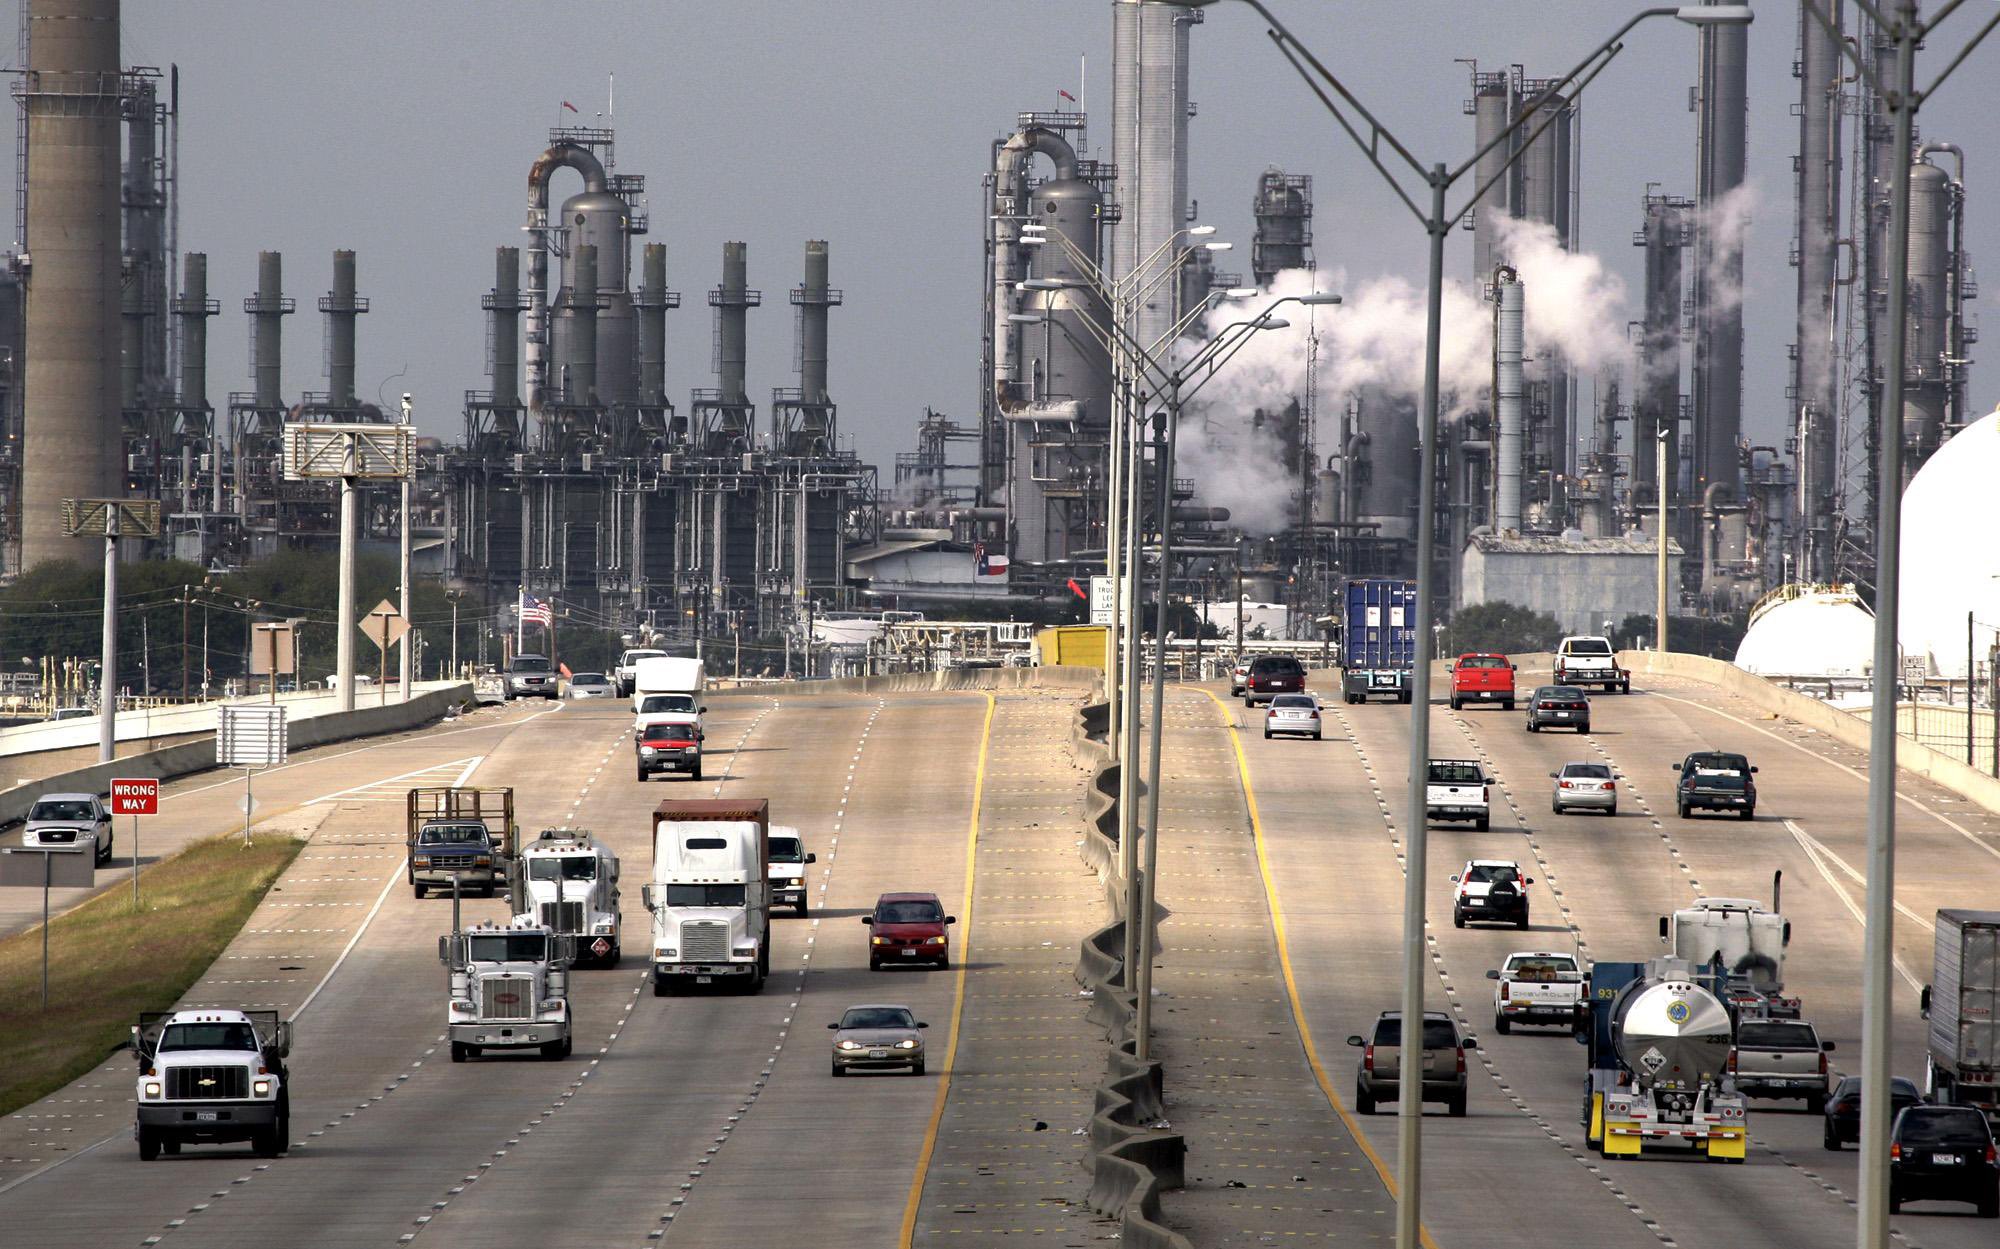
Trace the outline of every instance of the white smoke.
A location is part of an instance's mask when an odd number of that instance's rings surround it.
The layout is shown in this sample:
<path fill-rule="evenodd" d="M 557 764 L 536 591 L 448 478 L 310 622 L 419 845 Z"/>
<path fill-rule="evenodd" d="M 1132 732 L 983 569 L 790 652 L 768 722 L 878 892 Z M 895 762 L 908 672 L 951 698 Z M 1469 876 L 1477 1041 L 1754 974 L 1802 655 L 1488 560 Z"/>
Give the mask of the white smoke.
<path fill-rule="evenodd" d="M 1231 509 L 1231 525 L 1255 534 L 1275 533 L 1289 521 L 1296 486 L 1281 471 L 1283 449 L 1272 421 L 1256 426 L 1254 412 L 1276 413 L 1308 391 L 1308 361 L 1322 438 L 1333 429 L 1328 417 L 1365 390 L 1380 400 L 1415 402 L 1422 393 L 1427 311 L 1423 286 L 1395 274 L 1352 279 L 1344 269 L 1281 272 L 1257 297 L 1220 306 L 1205 317 L 1201 341 L 1211 340 L 1284 299 L 1321 289 L 1344 296 L 1338 307 L 1285 303 L 1271 313 L 1289 325 L 1254 333 L 1188 404 L 1177 449 L 1178 475 L 1195 478 L 1202 503 Z M 1626 286 L 1593 255 L 1563 252 L 1550 227 L 1511 221 L 1502 225 L 1504 244 L 1525 286 L 1525 337 L 1530 353 L 1559 349 L 1578 370 L 1592 370 L 1628 360 Z M 1492 308 L 1469 283 L 1446 280 L 1441 307 L 1440 418 L 1447 422 L 1479 406 L 1491 381 Z M 1183 357 L 1199 349 L 1199 342 L 1182 343 Z"/>
<path fill-rule="evenodd" d="M 1702 271 L 1709 307 L 1717 312 L 1740 308 L 1746 295 L 1744 256 L 1747 239 L 1759 201 L 1759 193 L 1755 185 L 1747 182 L 1719 197 L 1708 208 L 1697 208 L 1693 217 L 1697 238 L 1706 237 L 1709 244 Z"/>

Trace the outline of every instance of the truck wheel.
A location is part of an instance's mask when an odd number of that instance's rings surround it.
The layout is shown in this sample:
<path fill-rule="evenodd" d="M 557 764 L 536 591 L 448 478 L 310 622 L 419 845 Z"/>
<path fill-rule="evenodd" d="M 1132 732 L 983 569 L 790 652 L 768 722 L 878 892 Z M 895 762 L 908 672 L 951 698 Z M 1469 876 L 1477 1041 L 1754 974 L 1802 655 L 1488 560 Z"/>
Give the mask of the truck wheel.
<path fill-rule="evenodd" d="M 1461 1090 L 1447 1101 L 1448 1112 L 1451 1117 L 1467 1117 L 1467 1093 Z"/>
<path fill-rule="evenodd" d="M 1631 690 L 1629 678 L 1621 683 L 1619 692 L 1623 695 L 1629 695 Z"/>
<path fill-rule="evenodd" d="M 1449 709 L 1455 712 L 1461 709 L 1461 701 L 1455 696 L 1448 699 Z"/>
<path fill-rule="evenodd" d="M 466 1061 L 469 1055 L 470 1047 L 464 1043 L 453 1041 L 450 1045 L 450 1058 L 453 1063 L 462 1063 Z"/>
<path fill-rule="evenodd" d="M 644 783 L 648 778 L 648 773 L 642 766 L 636 769 L 636 778 L 639 783 Z"/>
<path fill-rule="evenodd" d="M 1476 830 L 1482 832 L 1489 831 L 1490 825 L 1490 817 L 1482 816 L 1477 819 L 1475 823 Z"/>
<path fill-rule="evenodd" d="M 800 899 L 796 904 L 795 909 L 798 916 L 803 917 L 809 914 L 809 901 L 802 892 Z"/>
<path fill-rule="evenodd" d="M 1373 1115 L 1375 1111 L 1375 1100 L 1358 1081 L 1355 1096 L 1356 1113 L 1363 1115 Z"/>
<path fill-rule="evenodd" d="M 655 974 L 652 979 L 652 991 L 654 997 L 667 997 L 670 993 L 669 982 L 662 976 Z"/>
<path fill-rule="evenodd" d="M 139 1127 L 137 1140 L 140 1158 L 144 1161 L 152 1161 L 158 1158 L 161 1148 L 161 1140 L 156 1130 L 143 1125 Z"/>
<path fill-rule="evenodd" d="M 1515 710 L 1515 699 L 1505 699 L 1502 703 L 1503 710 L 1511 712 Z"/>
<path fill-rule="evenodd" d="M 1511 1022 L 1502 1015 L 1495 1014 L 1494 1023 L 1494 1031 L 1501 1035 L 1510 1035 L 1511 1029 Z"/>
<path fill-rule="evenodd" d="M 1755 816 L 1755 808 L 1753 806 L 1742 809 L 1739 817 L 1745 821 L 1754 820 Z"/>
<path fill-rule="evenodd" d="M 1805 1099 L 1806 1113 L 1817 1116 L 1823 1116 L 1825 1107 L 1825 1094 L 1809 1094 Z"/>
<path fill-rule="evenodd" d="M 263 1158 L 274 1158 L 282 1154 L 284 1143 L 279 1134 L 275 1125 L 270 1127 L 257 1129 L 252 1139 L 252 1146 L 255 1153 Z"/>
<path fill-rule="evenodd" d="M 415 898 L 422 899 L 427 896 L 428 888 L 425 884 L 413 884 L 413 893 Z"/>
<path fill-rule="evenodd" d="M 1398 703 L 1406 705 L 1411 704 L 1413 696 L 1410 691 L 1404 691 L 1398 694 Z"/>
<path fill-rule="evenodd" d="M 698 762 L 691 771 L 691 779 L 699 783 L 703 778 L 703 774 L 701 766 Z"/>
<path fill-rule="evenodd" d="M 1465 927 L 1465 919 L 1463 911 L 1455 907 L 1453 913 L 1453 922 L 1455 927 L 1461 929 Z"/>

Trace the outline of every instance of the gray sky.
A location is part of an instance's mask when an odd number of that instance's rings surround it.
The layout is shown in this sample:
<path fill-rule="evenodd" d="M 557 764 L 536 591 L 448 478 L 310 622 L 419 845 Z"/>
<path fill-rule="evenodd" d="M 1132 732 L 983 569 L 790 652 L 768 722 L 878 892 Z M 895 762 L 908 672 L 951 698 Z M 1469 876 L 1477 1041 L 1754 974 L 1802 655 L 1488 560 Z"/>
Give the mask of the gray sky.
<path fill-rule="evenodd" d="M 1095 148 L 1109 145 L 1109 4 L 1102 0 L 663 0 L 646 3 L 262 2 L 126 0 L 125 61 L 182 68 L 182 248 L 210 254 L 210 288 L 225 310 L 211 330 L 212 397 L 246 386 L 247 328 L 241 311 L 259 248 L 285 252 L 287 290 L 305 310 L 329 286 L 332 249 L 357 250 L 360 289 L 374 304 L 360 324 L 359 387 L 365 397 L 413 391 L 427 432 L 457 434 L 461 391 L 485 386 L 481 294 L 490 286 L 493 247 L 522 242 L 525 171 L 568 98 L 588 121 L 605 107 L 606 74 L 616 73 L 619 170 L 649 176 L 652 240 L 668 244 L 670 283 L 687 301 L 669 320 L 669 392 L 683 405 L 690 387 L 709 386 L 709 308 L 724 240 L 745 239 L 765 307 L 751 314 L 751 393 L 792 384 L 790 287 L 798 281 L 805 238 L 830 239 L 834 282 L 847 296 L 833 320 L 831 383 L 843 430 L 884 475 L 926 403 L 969 421 L 975 414 L 983 170 L 990 142 L 1022 108 L 1054 108 L 1059 87 L 1086 96 Z M 1318 261 L 1353 274 L 1421 274 L 1423 235 L 1268 43 L 1252 9 L 1224 2 L 1193 33 L 1192 195 L 1236 248 L 1221 267 L 1248 270 L 1254 179 L 1270 163 L 1316 177 Z M 1639 6 L 1638 0 L 1270 0 L 1303 38 L 1424 158 L 1456 159 L 1471 150 L 1464 57 L 1555 77 Z M 1693 30 L 1659 19 L 1642 26 L 1585 97 L 1582 240 L 1626 279 L 1636 316 L 1641 258 L 1631 243 L 1645 184 L 1693 194 Z M 1750 175 L 1760 194 L 1748 254 L 1745 430 L 1760 441 L 1781 436 L 1794 278 L 1789 267 L 1797 7 L 1767 1 L 1752 32 Z M 1991 182 L 1996 37 L 1924 111 L 1924 134 L 1959 141 L 1969 151 L 1969 244 L 1975 256 L 2000 254 Z M 304 310 L 287 322 L 286 392 L 322 388 L 320 316 Z M 1990 11 L 1994 0 L 1974 0 L 1924 56 L 1934 71 Z M 1469 275 L 1471 235 L 1452 235 L 1448 272 Z M 1981 411 L 1995 393 L 1975 371 L 1972 404 Z"/>

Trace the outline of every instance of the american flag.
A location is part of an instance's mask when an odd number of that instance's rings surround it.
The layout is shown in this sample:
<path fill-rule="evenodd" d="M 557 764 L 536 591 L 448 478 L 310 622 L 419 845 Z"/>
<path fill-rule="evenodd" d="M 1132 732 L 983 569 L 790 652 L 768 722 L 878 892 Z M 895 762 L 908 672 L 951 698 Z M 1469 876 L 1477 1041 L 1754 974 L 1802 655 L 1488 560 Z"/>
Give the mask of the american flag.
<path fill-rule="evenodd" d="M 520 598 L 518 612 L 522 624 L 535 624 L 546 628 L 552 626 L 552 610 L 550 606 L 523 592 Z"/>

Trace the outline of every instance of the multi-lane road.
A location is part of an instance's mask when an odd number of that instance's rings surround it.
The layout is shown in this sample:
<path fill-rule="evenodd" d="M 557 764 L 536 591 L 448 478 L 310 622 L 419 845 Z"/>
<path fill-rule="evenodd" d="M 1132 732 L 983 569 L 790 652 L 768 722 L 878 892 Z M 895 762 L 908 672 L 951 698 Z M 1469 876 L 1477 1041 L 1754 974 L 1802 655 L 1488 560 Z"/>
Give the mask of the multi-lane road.
<path fill-rule="evenodd" d="M 292 1152 L 273 1162 L 210 1146 L 142 1165 L 130 1140 L 131 1062 L 116 1056 L 71 1087 L 0 1123 L 0 1219 L 22 1245 L 602 1245 L 1095 1243 L 1109 1231 L 1083 1211 L 1082 1128 L 1104 1056 L 1069 973 L 1078 938 L 1105 919 L 1095 881 L 1077 859 L 1082 780 L 1061 744 L 1075 697 L 1067 691 L 855 695 L 781 689 L 710 699 L 708 780 L 636 782 L 622 704 L 515 707 L 379 744 L 315 752 L 268 794 L 308 847 L 190 1000 L 275 1006 L 298 1014 Z M 1672 1156 L 1606 1165 L 1580 1141 L 1581 1051 L 1561 1032 L 1493 1033 L 1486 970 L 1515 948 L 1579 948 L 1594 958 L 1643 958 L 1658 952 L 1657 917 L 1701 894 L 1765 897 L 1779 868 L 1794 932 L 1787 981 L 1846 1065 L 1858 1060 L 1863 761 L 1852 752 L 1691 684 L 1660 680 L 1632 696 L 1598 698 L 1590 737 L 1524 733 L 1518 713 L 1432 708 L 1434 753 L 1484 758 L 1508 797 L 1486 834 L 1445 826 L 1429 834 L 1434 1006 L 1458 1011 L 1480 1042 L 1468 1118 L 1426 1117 L 1426 1224 L 1437 1245 L 1837 1244 L 1852 1237 L 1856 1153 L 1828 1154 L 1798 1103 L 1754 1102 L 1749 1165 L 1728 1168 Z M 1326 741 L 1264 740 L 1240 705 L 1190 686 L 1170 696 L 1161 900 L 1169 909 L 1157 1010 L 1173 1122 L 1190 1137 L 1190 1192 L 1168 1197 L 1167 1215 L 1204 1245 L 1375 1242 L 1384 1234 L 1396 1120 L 1353 1115 L 1354 1052 L 1342 1044 L 1398 995 L 1408 708 L 1329 704 Z M 449 925 L 449 900 L 415 900 L 401 881 L 401 796 L 410 783 L 512 784 L 524 828 L 589 827 L 623 856 L 626 965 L 575 973 L 576 1050 L 568 1060 L 444 1061 L 436 936 Z M 776 920 L 774 978 L 761 996 L 654 996 L 644 991 L 641 885 L 650 862 L 647 815 L 663 796 L 768 797 L 775 821 L 802 827 L 815 854 L 812 916 Z M 1921 1070 L 1916 991 L 1928 974 L 1931 912 L 2000 896 L 2000 821 L 1915 782 L 1902 809 L 1897 1070 Z M 824 1026 L 848 1003 L 903 1002 L 932 1024 L 929 1075 L 829 1079 Z M 869 973 L 859 917 L 880 891 L 935 890 L 961 918 L 950 972 Z M 1674 817 L 1668 763 L 1702 746 L 1744 751 L 1762 767 L 1756 822 Z M 1518 859 L 1533 877 L 1534 931 L 1451 927 L 1448 877 L 1472 857 Z M 1547 772 L 1574 759 L 1610 760 L 1627 779 L 1617 817 L 1549 813 Z M 1990 1244 L 1991 1225 L 1955 1213 L 1901 1215 L 1906 1241 L 1927 1246 Z M 226 791 L 182 784 L 177 830 L 227 822 Z M 469 916 L 499 915 L 501 903 L 467 900 Z"/>

